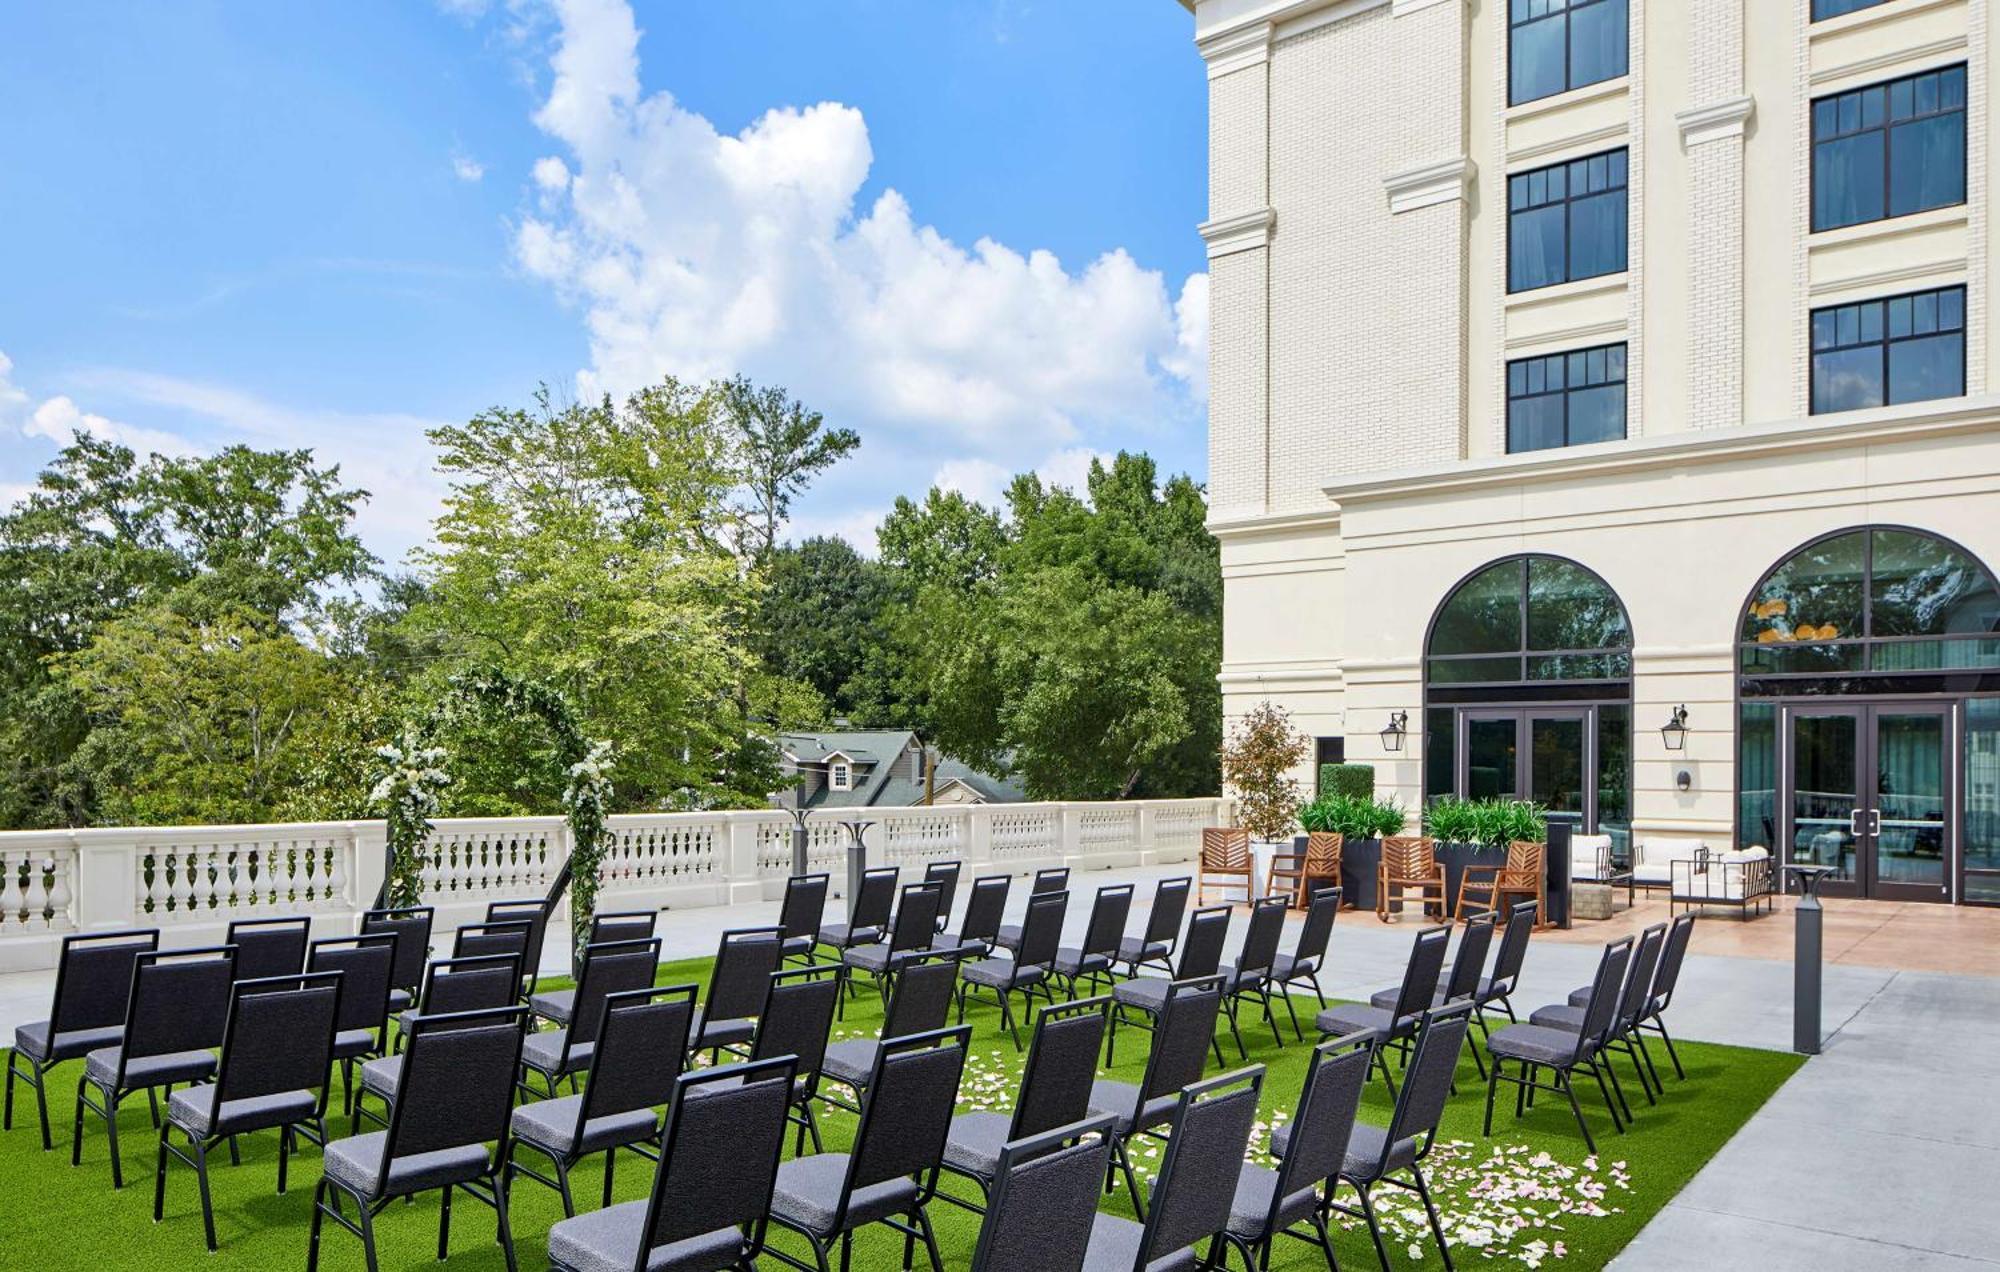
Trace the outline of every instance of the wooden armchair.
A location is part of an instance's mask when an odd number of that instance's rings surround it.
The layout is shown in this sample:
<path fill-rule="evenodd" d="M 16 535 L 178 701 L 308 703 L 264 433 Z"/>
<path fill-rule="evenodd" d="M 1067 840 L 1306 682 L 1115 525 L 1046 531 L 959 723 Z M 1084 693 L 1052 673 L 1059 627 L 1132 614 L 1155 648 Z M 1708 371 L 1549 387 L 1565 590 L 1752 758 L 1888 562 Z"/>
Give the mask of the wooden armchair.
<path fill-rule="evenodd" d="M 1254 863 L 1251 852 L 1249 831 L 1245 828 L 1221 828 L 1209 827 L 1202 830 L 1202 843 L 1197 886 L 1197 906 L 1205 903 L 1207 890 L 1213 880 L 1218 886 L 1242 888 L 1244 903 L 1250 901 L 1254 893 Z"/>
<path fill-rule="evenodd" d="M 1377 913 L 1382 922 L 1390 921 L 1392 904 L 1402 902 L 1405 889 L 1415 889 L 1423 903 L 1425 914 L 1442 919 L 1447 916 L 1449 903 L 1444 867 L 1436 858 L 1433 839 L 1426 836 L 1399 836 L 1383 838 L 1377 885 Z"/>
<path fill-rule="evenodd" d="M 1532 900 L 1536 905 L 1536 928 L 1545 926 L 1545 844 L 1526 841 L 1514 841 L 1509 844 L 1505 864 L 1497 866 L 1467 866 L 1462 872 L 1456 910 L 1457 917 L 1467 919 L 1480 912 L 1504 913 L 1516 900 Z"/>
<path fill-rule="evenodd" d="M 1306 850 L 1277 855 L 1270 870 L 1271 880 L 1269 890 L 1274 893 L 1279 890 L 1279 880 L 1288 880 L 1294 897 L 1294 908 L 1307 909 L 1317 880 L 1330 880 L 1330 886 L 1339 886 L 1344 836 L 1337 832 L 1309 832 Z"/>

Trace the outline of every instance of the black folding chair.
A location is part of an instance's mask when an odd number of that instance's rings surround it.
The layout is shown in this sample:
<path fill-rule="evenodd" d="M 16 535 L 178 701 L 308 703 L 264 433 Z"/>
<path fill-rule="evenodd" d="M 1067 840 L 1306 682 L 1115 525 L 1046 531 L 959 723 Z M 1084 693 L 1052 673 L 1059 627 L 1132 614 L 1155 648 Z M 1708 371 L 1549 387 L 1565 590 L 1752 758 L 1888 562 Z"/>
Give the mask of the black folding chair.
<path fill-rule="evenodd" d="M 1643 1031 L 1650 1030 L 1657 1033 L 1666 1047 L 1678 1079 L 1685 1080 L 1686 1075 L 1664 1022 L 1664 1012 L 1671 1004 L 1693 932 L 1696 916 L 1688 912 L 1671 919 L 1666 945 L 1656 972 L 1651 994 L 1639 1017 L 1640 1045 L 1644 1048 Z"/>
<path fill-rule="evenodd" d="M 1242 999 L 1255 998 L 1259 1003 L 1278 1046 L 1282 1047 L 1282 1037 L 1272 1007 L 1271 977 L 1276 961 L 1284 923 L 1292 902 L 1290 895 L 1266 896 L 1253 902 L 1244 940 L 1236 962 L 1223 964 L 1219 970 L 1225 989 L 1224 1004 L 1240 1058 L 1247 1060 L 1247 1052 L 1239 1030 L 1238 1011 Z M 1287 994 L 1285 1000 L 1288 1012 L 1293 1011 Z M 1293 1021 L 1296 1031 L 1298 1023 L 1294 1012 Z"/>
<path fill-rule="evenodd" d="M 940 907 L 936 923 L 936 931 L 941 934 L 946 928 L 955 899 L 957 885 L 962 872 L 962 864 L 957 861 L 930 862 L 925 869 L 924 882 L 938 885 L 940 893 Z"/>
<path fill-rule="evenodd" d="M 392 969 L 389 1007 L 392 1013 L 407 1009 L 415 1001 L 430 954 L 429 948 L 434 916 L 433 906 L 413 906 L 370 910 L 364 913 L 360 931 L 361 936 L 389 934 L 395 938 L 395 955 Z"/>
<path fill-rule="evenodd" d="M 663 1269 L 754 1268 L 764 1249 L 766 1222 L 783 1147 L 794 1068 L 788 1057 L 768 1061 L 721 1066 L 679 1075 L 669 1105 L 658 1165 L 648 1197 L 557 1222 L 549 1233 L 549 1262 L 557 1272 L 656 1272 Z"/>
<path fill-rule="evenodd" d="M 234 972 L 235 947 L 224 946 L 140 954 L 134 962 L 130 1004 L 121 1042 L 89 1052 L 76 1091 L 71 1165 L 80 1165 L 85 1110 L 105 1119 L 114 1187 L 124 1186 L 117 1125 L 118 1107 L 126 1096 L 142 1090 L 148 1094 L 155 1125 L 159 1125 L 158 1088 L 206 1080 L 216 1071 L 213 1050 L 221 1045 L 227 1023 Z"/>
<path fill-rule="evenodd" d="M 788 877 L 778 922 L 783 938 L 783 961 L 814 962 L 819 929 L 823 919 L 830 886 L 830 877 L 826 872 Z"/>
<path fill-rule="evenodd" d="M 1317 975 L 1325 959 L 1336 918 L 1343 901 L 1342 888 L 1330 885 L 1315 889 L 1308 902 L 1307 910 L 1292 953 L 1278 953 L 1269 978 L 1276 987 L 1287 988 L 1303 981 L 1311 987 L 1321 1010 L 1327 1005 Z M 1292 1016 L 1296 1036 L 1303 1041 L 1303 1035 L 1291 1006 L 1287 991 L 1287 1007 Z"/>
<path fill-rule="evenodd" d="M 207 1249 L 218 1249 L 208 1175 L 208 1153 L 226 1141 L 234 1164 L 238 1159 L 237 1136 L 278 1129 L 277 1193 L 286 1193 L 288 1160 L 298 1134 L 324 1146 L 326 1140 L 325 1115 L 339 994 L 338 973 L 297 974 L 234 982 L 215 1081 L 172 1093 L 159 1137 L 153 1209 L 154 1222 L 163 1221 L 168 1156 L 196 1169 Z M 171 1145 L 169 1133 L 177 1131 L 188 1141 L 185 1149 Z"/>
<path fill-rule="evenodd" d="M 848 920 L 824 925 L 819 930 L 817 943 L 831 947 L 837 956 L 855 946 L 871 944 L 881 939 L 890 919 L 900 872 L 898 867 L 881 867 L 864 870 L 851 903 Z"/>
<path fill-rule="evenodd" d="M 969 949 L 981 957 L 990 955 L 996 945 L 1012 880 L 1009 875 L 977 877 L 973 882 L 966 910 L 956 934 L 940 937 L 933 948 Z"/>
<path fill-rule="evenodd" d="M 140 955 L 158 950 L 159 934 L 156 929 L 65 936 L 60 949 L 50 1018 L 16 1027 L 13 1048 L 7 1055 L 4 1119 L 0 1119 L 0 1127 L 11 1131 L 16 1076 L 35 1089 L 43 1151 L 53 1149 L 44 1076 L 56 1064 L 83 1057 L 99 1048 L 118 1044 L 123 1038 L 133 979 L 133 966 Z"/>
<path fill-rule="evenodd" d="M 1140 937 L 1124 937 L 1120 943 L 1118 961 L 1125 966 L 1128 975 L 1137 977 L 1142 967 L 1157 965 L 1171 978 L 1174 974 L 1172 961 L 1193 884 L 1192 876 L 1179 876 L 1161 880 L 1157 883 L 1145 930 Z"/>
<path fill-rule="evenodd" d="M 544 952 L 549 905 L 542 898 L 489 902 L 484 919 L 490 923 L 520 921 L 530 925 L 528 944 L 524 952 L 525 996 L 532 996 L 538 987 L 539 970 Z"/>
<path fill-rule="evenodd" d="M 697 1011 L 691 1050 L 716 1052 L 710 1059 L 717 1059 L 722 1048 L 741 1049 L 752 1041 L 755 1031 L 755 1018 L 766 1000 L 771 975 L 780 968 L 782 937 L 779 928 L 747 928 L 723 932 L 702 1007 Z"/>
<path fill-rule="evenodd" d="M 421 1014 L 440 1015 L 496 1009 L 517 1003 L 520 984 L 520 960 L 516 955 L 498 955 L 437 961 L 429 965 L 419 1003 Z M 360 1068 L 360 1084 L 351 1101 L 351 1133 L 359 1133 L 363 1117 L 385 1126 L 397 1093 L 403 1066 L 400 1053 L 365 1061 Z M 400 1052 L 417 1011 L 402 1013 L 397 1019 L 399 1033 L 393 1045 Z M 365 1098 L 372 1094 L 382 1103 L 380 1116 L 367 1111 Z"/>
<path fill-rule="evenodd" d="M 576 1075 L 590 1070 L 607 1000 L 613 994 L 651 988 L 659 961 L 660 939 L 614 942 L 586 947 L 570 1024 L 564 1028 L 529 1033 L 521 1050 L 519 1085 L 524 1094 L 535 1095 L 527 1075 L 534 1072 L 542 1077 L 546 1095 L 554 1098 L 558 1081 L 568 1078 L 574 1091 Z"/>
<path fill-rule="evenodd" d="M 354 1062 L 387 1054 L 389 1002 L 396 941 L 392 933 L 369 936 L 325 939 L 312 943 L 308 963 L 308 973 L 337 972 L 341 974 L 333 1057 L 342 1067 L 344 1112 L 351 1112 L 355 1101 Z"/>
<path fill-rule="evenodd" d="M 1639 936 L 1620 991 L 1614 1021 L 1605 1041 L 1605 1051 L 1622 1050 L 1631 1061 L 1648 1104 L 1657 1103 L 1653 1088 L 1660 1082 L 1638 1028 L 1638 1020 L 1647 1005 L 1669 929 L 1665 923 L 1648 926 Z M 1544 1006 L 1531 1014 L 1529 1023 L 1569 1030 L 1582 1030 L 1588 1015 L 1589 990 L 1585 989 L 1582 1003 L 1569 1002 Z"/>
<path fill-rule="evenodd" d="M 1050 894 L 1067 892 L 1070 870 L 1066 867 L 1039 869 L 1033 878 L 1029 898 Z M 1000 948 L 1012 951 L 1019 947 L 1026 921 L 1021 925 L 1002 924 L 994 943 Z"/>
<path fill-rule="evenodd" d="M 586 951 L 590 946 L 648 940 L 654 936 L 657 913 L 651 911 L 600 912 L 593 917 Z M 529 1004 L 533 1015 L 561 1027 L 570 1024 L 577 990 L 573 988 L 531 994 Z"/>
<path fill-rule="evenodd" d="M 790 1116 L 798 1131 L 794 1155 L 803 1153 L 804 1140 L 809 1134 L 816 1153 L 824 1149 L 812 1106 L 819 1097 L 818 1088 L 842 983 L 838 970 L 825 965 L 774 972 L 770 977 L 766 1000 L 758 1014 L 755 1039 L 748 1058 L 755 1061 L 791 1056 L 798 1066 Z"/>
<path fill-rule="evenodd" d="M 1093 990 L 1101 983 L 1108 989 L 1112 982 L 1111 970 L 1115 962 L 1135 891 L 1131 884 L 1106 886 L 1098 888 L 1080 947 L 1060 947 L 1052 967 L 1055 975 L 1064 982 L 1068 998 L 1076 998 L 1078 980 L 1086 981 Z"/>
<path fill-rule="evenodd" d="M 1096 1210 L 1098 1182 L 1109 1167 L 1109 1118 L 1076 1122 L 1004 1144 L 995 1166 L 995 1179 L 972 1261 L 972 1272 L 1014 1272 L 1031 1268 L 1039 1272 L 1083 1272 Z"/>
<path fill-rule="evenodd" d="M 301 916 L 234 920 L 227 926 L 224 944 L 237 946 L 236 969 L 238 980 L 255 980 L 299 975 L 304 968 L 310 936 L 310 920 Z"/>
<path fill-rule="evenodd" d="M 453 959 L 511 954 L 525 968 L 533 929 L 532 924 L 525 919 L 510 919 L 463 925 L 454 931 L 451 955 Z"/>
<path fill-rule="evenodd" d="M 1276 1238 L 1282 1234 L 1320 1248 L 1332 1272 L 1339 1272 L 1324 1215 L 1341 1170 L 1371 1067 L 1372 1036 L 1363 1035 L 1318 1045 L 1309 1065 L 1294 1117 L 1279 1133 L 1289 1138 L 1276 1170 L 1245 1162 L 1235 1184 L 1235 1198 L 1224 1240 L 1242 1255 L 1246 1269 L 1269 1269 Z M 1320 889 L 1316 896 L 1334 889 Z"/>
<path fill-rule="evenodd" d="M 1624 1132 L 1620 1109 L 1605 1078 L 1610 1064 L 1599 1064 L 1604 1045 L 1616 1021 L 1617 994 L 1632 956 L 1634 938 L 1626 937 L 1608 944 L 1601 955 L 1582 1029 L 1571 1031 L 1528 1023 L 1508 1025 L 1490 1035 L 1487 1047 L 1490 1063 L 1483 1132 L 1490 1137 L 1492 1112 L 1498 1085 L 1503 1080 L 1516 1086 L 1516 1118 L 1524 1116 L 1532 1090 L 1565 1094 L 1589 1151 L 1595 1153 L 1595 1143 L 1574 1092 L 1574 1076 L 1578 1069 L 1589 1073 L 1598 1085 L 1617 1131 Z M 1550 1070 L 1551 1082 L 1538 1081 L 1540 1069 Z M 1517 1070 L 1510 1076 L 1504 1062 L 1513 1061 Z"/>
<path fill-rule="evenodd" d="M 1110 999 L 1099 997 L 1051 1006 L 1039 1011 L 1015 1105 L 1010 1113 L 974 1111 L 953 1117 L 944 1150 L 943 1169 L 971 1180 L 985 1198 L 990 1198 L 1009 1144 L 1088 1118 L 1098 1050 L 1105 1032 Z M 985 1207 L 939 1191 L 938 1199 L 978 1212 Z"/>
<path fill-rule="evenodd" d="M 1012 960 L 992 957 L 969 963 L 963 969 L 959 989 L 958 1020 L 962 1025 L 967 999 L 976 986 L 991 990 L 997 999 L 1004 1027 L 1008 1030 L 1018 1051 L 1022 1045 L 1010 1002 L 1011 994 L 1020 993 L 1026 1011 L 1038 991 L 1053 1005 L 1055 1000 L 1051 983 L 1068 896 L 1065 892 L 1032 895 L 1023 927 L 1024 936 Z"/>
<path fill-rule="evenodd" d="M 849 948 L 841 952 L 842 982 L 851 994 L 853 974 L 858 972 L 871 976 L 885 1010 L 895 967 L 903 957 L 927 950 L 937 939 L 936 917 L 942 912 L 943 896 L 942 886 L 935 881 L 904 885 L 900 902 L 889 926 L 887 940 Z M 844 1000 L 841 1005 L 841 1014 L 844 1019 Z"/>
<path fill-rule="evenodd" d="M 1451 930 L 1449 926 L 1422 929 L 1416 934 L 1406 971 L 1393 1006 L 1385 1008 L 1367 1004 L 1340 1004 L 1319 1013 L 1315 1021 L 1323 1039 L 1371 1032 L 1378 1039 L 1374 1055 L 1393 1098 L 1397 1087 L 1386 1056 L 1392 1048 L 1405 1058 L 1423 1014 L 1432 1007 L 1439 994 L 1439 984 Z"/>
<path fill-rule="evenodd" d="M 1198 909 L 1190 919 L 1185 940 L 1181 944 L 1179 962 L 1174 981 L 1156 977 L 1142 977 L 1120 983 L 1112 989 L 1113 1009 L 1106 1038 L 1105 1067 L 1115 1064 L 1115 1036 L 1120 1024 L 1153 1030 L 1173 984 L 1217 977 L 1233 906 L 1226 904 Z M 1211 1042 L 1218 1067 L 1224 1062 L 1218 1039 Z"/>
<path fill-rule="evenodd" d="M 505 1178 L 512 1149 L 509 1118 L 528 1014 L 524 1006 L 413 1020 L 402 1088 L 387 1129 L 337 1140 L 325 1146 L 323 1174 L 315 1192 L 306 1272 L 316 1272 L 323 1222 L 327 1217 L 361 1239 L 368 1268 L 377 1267 L 373 1222 L 397 1198 L 441 1189 L 438 1259 L 448 1257 L 451 1203 L 456 1189 L 495 1209 L 497 1233 L 510 1272 L 517 1267 L 508 1219 Z M 357 1218 L 348 1219 L 342 1198 L 354 1202 Z"/>
<path fill-rule="evenodd" d="M 686 985 L 624 991 L 607 995 L 590 1077 L 581 1094 L 525 1103 L 513 1110 L 510 1123 L 516 1153 L 509 1160 L 506 1182 L 509 1193 L 515 1176 L 524 1175 L 558 1191 L 567 1217 L 576 1214 L 569 1174 L 586 1157 L 605 1154 L 603 1205 L 611 1205 L 617 1152 L 622 1148 L 651 1159 L 659 1121 L 653 1109 L 668 1102 L 683 1066 L 695 1007 L 696 987 Z M 549 1160 L 556 1174 L 552 1179 L 523 1164 L 519 1150 L 526 1148 Z"/>
<path fill-rule="evenodd" d="M 1171 983 L 1159 1015 L 1144 1074 L 1139 1085 L 1101 1078 L 1092 1084 L 1089 1100 L 1090 1113 L 1114 1115 L 1114 1156 L 1137 1214 L 1143 1219 L 1147 1211 L 1130 1161 L 1129 1140 L 1140 1134 L 1156 1134 L 1154 1128 L 1172 1121 L 1182 1089 L 1200 1082 L 1222 1010 L 1223 987 L 1219 975 Z"/>
<path fill-rule="evenodd" d="M 858 1114 L 883 1041 L 944 1029 L 950 1022 L 951 1010 L 957 998 L 959 954 L 953 950 L 906 955 L 899 969 L 879 1038 L 855 1038 L 829 1044 L 820 1069 L 827 1079 L 854 1092 L 853 1103 L 821 1089 L 817 1097 L 823 1102 Z"/>

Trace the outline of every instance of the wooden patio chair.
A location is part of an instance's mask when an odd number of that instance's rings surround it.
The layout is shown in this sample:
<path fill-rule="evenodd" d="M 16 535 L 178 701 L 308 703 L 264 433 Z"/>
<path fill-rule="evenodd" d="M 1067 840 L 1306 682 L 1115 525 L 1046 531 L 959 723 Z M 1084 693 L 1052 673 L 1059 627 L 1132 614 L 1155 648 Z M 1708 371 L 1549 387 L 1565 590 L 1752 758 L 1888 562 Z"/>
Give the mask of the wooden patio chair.
<path fill-rule="evenodd" d="M 1254 889 L 1254 866 L 1248 829 L 1207 827 L 1202 830 L 1202 844 L 1197 891 L 1197 906 L 1203 903 L 1212 879 L 1223 887 L 1241 887 L 1245 904 L 1251 900 Z"/>
<path fill-rule="evenodd" d="M 1498 866 L 1467 866 L 1462 873 L 1455 912 L 1458 918 L 1469 920 L 1474 914 L 1484 912 L 1502 913 L 1516 901 L 1533 901 L 1536 906 L 1536 928 L 1545 926 L 1545 844 L 1526 841 L 1511 841 L 1505 863 Z"/>
<path fill-rule="evenodd" d="M 1293 894 L 1293 909 L 1306 909 L 1318 880 L 1327 880 L 1329 886 L 1339 886 L 1344 836 L 1338 832 L 1309 832 L 1305 851 L 1276 854 L 1270 870 L 1270 892 L 1278 892 L 1280 879 L 1289 881 L 1287 885 Z"/>
<path fill-rule="evenodd" d="M 1383 838 L 1378 870 L 1377 913 L 1381 921 L 1390 922 L 1392 903 L 1404 901 L 1403 890 L 1416 889 L 1427 916 L 1448 917 L 1449 903 L 1444 866 L 1436 859 L 1434 842 L 1429 836 L 1396 836 Z"/>

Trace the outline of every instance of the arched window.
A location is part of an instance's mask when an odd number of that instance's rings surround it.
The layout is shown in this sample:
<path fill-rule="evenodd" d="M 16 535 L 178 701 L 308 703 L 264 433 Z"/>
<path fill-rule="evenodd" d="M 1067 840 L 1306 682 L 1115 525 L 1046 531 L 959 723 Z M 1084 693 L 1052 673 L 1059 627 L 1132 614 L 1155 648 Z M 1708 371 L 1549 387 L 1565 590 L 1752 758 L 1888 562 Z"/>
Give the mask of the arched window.
<path fill-rule="evenodd" d="M 1523 555 L 1492 563 L 1463 580 L 1437 609 L 1427 643 L 1427 679 L 1434 685 L 1468 686 L 1620 681 L 1630 678 L 1632 631 L 1618 595 L 1595 574 L 1576 563 L 1550 556 Z"/>

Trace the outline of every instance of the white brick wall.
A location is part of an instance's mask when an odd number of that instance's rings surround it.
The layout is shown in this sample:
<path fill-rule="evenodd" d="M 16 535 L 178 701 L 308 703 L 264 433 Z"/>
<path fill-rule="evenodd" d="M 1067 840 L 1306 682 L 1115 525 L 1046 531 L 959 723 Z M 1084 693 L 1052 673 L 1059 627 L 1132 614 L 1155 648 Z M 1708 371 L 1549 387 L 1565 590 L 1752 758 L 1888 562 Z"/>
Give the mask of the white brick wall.
<path fill-rule="evenodd" d="M 1741 135 L 1691 139 L 1687 147 L 1688 337 L 1687 428 L 1726 427 L 1741 423 L 1743 392 L 1743 340 L 1744 142 Z M 1743 0 L 1692 0 L 1688 106 L 1699 109 L 1743 96 Z"/>
<path fill-rule="evenodd" d="M 1268 510 L 1266 495 L 1266 425 L 1264 403 L 1266 377 L 1265 296 L 1266 250 L 1233 253 L 1210 262 L 1210 514 L 1218 519 L 1259 514 Z"/>

